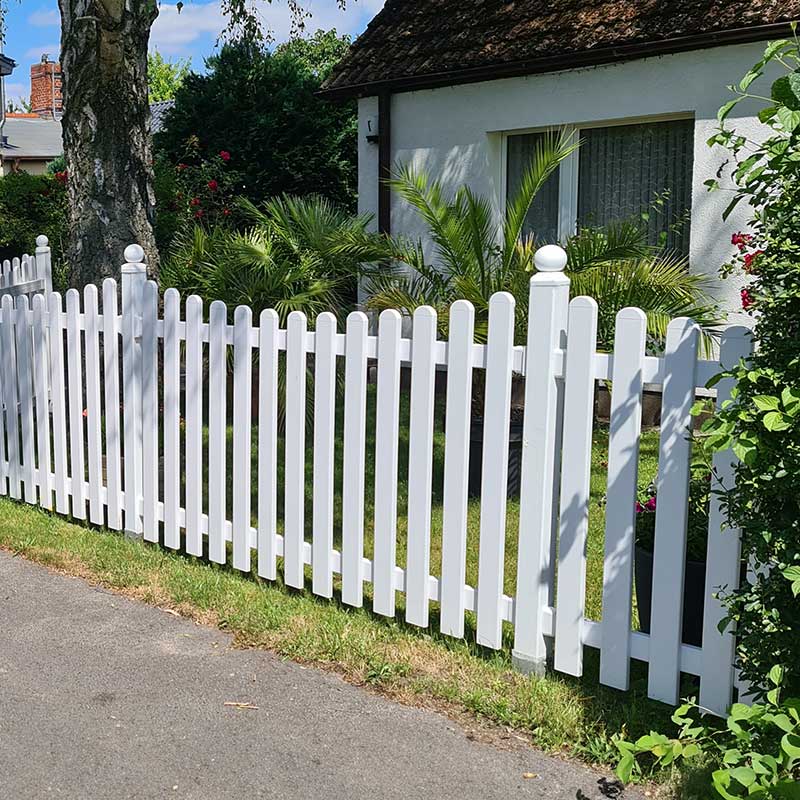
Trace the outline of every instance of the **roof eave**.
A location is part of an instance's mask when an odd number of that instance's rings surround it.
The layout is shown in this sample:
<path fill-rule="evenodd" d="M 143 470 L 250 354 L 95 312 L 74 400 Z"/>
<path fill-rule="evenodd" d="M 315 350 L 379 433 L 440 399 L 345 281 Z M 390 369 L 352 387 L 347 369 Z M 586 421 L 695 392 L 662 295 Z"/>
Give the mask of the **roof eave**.
<path fill-rule="evenodd" d="M 420 75 L 404 76 L 387 80 L 320 89 L 317 94 L 328 99 L 335 100 L 374 96 L 385 93 L 397 93 L 509 78 L 605 64 L 626 60 L 677 53 L 728 45 L 741 44 L 780 38 L 792 34 L 792 23 L 777 23 L 673 38 L 651 42 L 644 42 L 559 55 Z"/>

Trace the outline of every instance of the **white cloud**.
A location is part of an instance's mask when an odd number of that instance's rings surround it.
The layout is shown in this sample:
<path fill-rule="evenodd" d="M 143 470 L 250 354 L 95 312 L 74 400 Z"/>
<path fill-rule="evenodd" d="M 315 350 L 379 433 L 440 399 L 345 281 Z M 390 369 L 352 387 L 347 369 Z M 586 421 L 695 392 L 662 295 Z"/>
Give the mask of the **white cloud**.
<path fill-rule="evenodd" d="M 28 16 L 28 23 L 33 26 L 40 27 L 56 27 L 60 26 L 60 13 L 55 9 L 49 10 L 41 9 Z"/>
<path fill-rule="evenodd" d="M 217 36 L 225 26 L 225 21 L 217 2 L 203 3 L 185 3 L 179 14 L 177 5 L 163 4 L 151 31 L 150 47 L 154 50 L 158 50 L 165 55 L 184 54 L 191 52 L 190 45 L 203 35 Z"/>
<path fill-rule="evenodd" d="M 39 61 L 44 54 L 47 54 L 51 60 L 58 60 L 60 53 L 60 43 L 52 43 L 31 48 L 26 52 L 24 58 L 32 60 Z"/>
<path fill-rule="evenodd" d="M 151 31 L 151 49 L 156 49 L 166 55 L 184 55 L 192 53 L 192 44 L 204 36 L 217 37 L 225 28 L 226 20 L 220 9 L 220 3 L 216 1 L 206 3 L 196 2 L 184 4 L 179 14 L 176 5 L 162 4 L 159 15 Z M 370 19 L 382 9 L 385 0 L 347 0 L 346 11 L 341 11 L 336 0 L 306 0 L 305 7 L 312 15 L 306 22 L 306 31 L 310 33 L 318 29 L 336 28 L 340 33 L 358 34 L 363 30 Z M 266 29 L 270 30 L 276 42 L 282 42 L 290 38 L 292 30 L 292 15 L 284 0 L 276 0 L 272 3 L 261 2 L 259 8 Z"/>

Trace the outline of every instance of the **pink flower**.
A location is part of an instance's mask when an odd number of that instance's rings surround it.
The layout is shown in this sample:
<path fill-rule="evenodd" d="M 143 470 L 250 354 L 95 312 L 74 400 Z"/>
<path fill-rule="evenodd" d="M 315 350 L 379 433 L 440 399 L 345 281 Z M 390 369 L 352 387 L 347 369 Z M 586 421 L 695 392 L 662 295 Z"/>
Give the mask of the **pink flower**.
<path fill-rule="evenodd" d="M 225 150 L 221 150 L 219 154 L 220 158 L 225 162 L 228 162 L 231 158 L 231 153 Z"/>
<path fill-rule="evenodd" d="M 194 207 L 199 206 L 201 201 L 198 197 L 193 197 L 190 201 L 190 206 Z"/>
<path fill-rule="evenodd" d="M 207 184 L 208 187 L 212 192 L 217 190 L 218 188 L 218 183 L 216 180 L 212 179 Z"/>
<path fill-rule="evenodd" d="M 742 289 L 740 293 L 741 299 L 742 309 L 747 310 L 753 305 L 754 301 L 752 296 L 747 289 Z"/>
<path fill-rule="evenodd" d="M 652 512 L 656 510 L 656 497 L 650 497 L 645 504 L 645 510 Z"/>
<path fill-rule="evenodd" d="M 641 514 L 645 511 L 644 507 L 638 500 L 635 504 L 635 510 L 637 514 Z"/>
<path fill-rule="evenodd" d="M 231 213 L 230 209 L 228 208 L 224 208 L 222 212 L 224 216 L 229 216 Z"/>
<path fill-rule="evenodd" d="M 203 217 L 204 213 L 202 209 L 198 209 L 193 216 L 197 219 L 199 219 Z"/>

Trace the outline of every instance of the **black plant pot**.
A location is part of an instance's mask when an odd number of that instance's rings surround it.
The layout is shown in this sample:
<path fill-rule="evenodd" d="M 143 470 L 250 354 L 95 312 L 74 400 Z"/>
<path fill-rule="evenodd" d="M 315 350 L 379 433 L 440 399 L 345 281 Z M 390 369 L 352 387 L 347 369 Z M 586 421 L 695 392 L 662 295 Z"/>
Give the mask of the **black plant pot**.
<path fill-rule="evenodd" d="M 468 491 L 470 496 L 475 497 L 481 496 L 482 477 L 483 439 L 484 427 L 482 419 L 473 419 L 471 427 L 469 462 Z M 520 493 L 523 428 L 522 422 L 512 421 L 510 426 L 509 435 L 508 478 L 507 493 L 508 497 L 518 497 Z"/>
<path fill-rule="evenodd" d="M 682 631 L 682 640 L 685 644 L 702 646 L 702 636 L 704 609 L 706 563 L 687 559 L 685 566 L 685 574 Z M 635 590 L 641 631 L 649 634 L 650 628 L 652 601 L 653 553 L 638 546 L 635 549 Z"/>

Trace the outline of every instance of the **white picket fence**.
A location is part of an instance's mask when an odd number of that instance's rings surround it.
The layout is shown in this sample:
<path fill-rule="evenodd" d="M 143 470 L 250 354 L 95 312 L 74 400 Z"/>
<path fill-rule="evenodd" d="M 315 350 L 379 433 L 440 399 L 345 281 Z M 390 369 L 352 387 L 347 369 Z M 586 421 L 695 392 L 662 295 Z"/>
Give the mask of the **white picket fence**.
<path fill-rule="evenodd" d="M 556 671 L 581 676 L 584 646 L 601 649 L 601 683 L 627 690 L 632 658 L 649 663 L 649 696 L 668 703 L 678 702 L 680 672 L 700 676 L 700 703 L 721 714 L 733 698 L 733 637 L 716 630 L 723 611 L 712 596 L 716 587 L 738 583 L 740 562 L 738 534 L 722 530 L 719 504 L 711 503 L 703 648 L 681 644 L 681 630 L 690 452 L 687 436 L 695 390 L 721 369 L 719 362 L 698 360 L 698 326 L 684 318 L 670 323 L 664 358 L 645 356 L 645 315 L 632 307 L 618 313 L 614 355 L 596 353 L 597 305 L 591 298 L 570 299 L 564 252 L 551 246 L 537 252 L 538 273 L 531 279 L 528 346 L 514 346 L 514 298 L 499 292 L 490 302 L 488 344 L 473 343 L 474 313 L 468 301 L 457 301 L 450 311 L 449 341 L 438 341 L 435 311 L 426 307 L 415 312 L 411 339 L 402 338 L 399 312 L 381 313 L 377 336 L 369 335 L 367 316 L 354 311 L 339 334 L 333 314 L 321 314 L 312 333 L 302 312 L 291 313 L 284 331 L 274 311 L 263 311 L 255 328 L 250 308 L 238 307 L 231 326 L 224 303 L 212 302 L 206 323 L 201 299 L 187 297 L 182 318 L 178 292 L 165 291 L 161 316 L 157 284 L 147 281 L 142 250 L 129 246 L 122 272 L 122 315 L 117 314 L 117 282 L 105 280 L 100 314 L 97 288 L 67 294 L 65 311 L 60 296 L 3 297 L 0 309 L 0 361 L 5 416 L 0 415 L 0 487 L 11 496 L 85 520 L 119 530 L 199 556 L 224 564 L 232 541 L 232 567 L 249 572 L 255 550 L 259 576 L 275 581 L 281 557 L 285 584 L 303 589 L 305 566 L 311 565 L 313 593 L 332 598 L 335 574 L 341 576 L 341 600 L 352 607 L 364 604 L 364 582 L 372 583 L 372 608 L 376 614 L 393 616 L 397 592 L 405 593 L 406 621 L 426 628 L 431 602 L 439 602 L 441 632 L 463 638 L 466 611 L 476 612 L 478 643 L 500 649 L 504 622 L 513 623 L 514 659 L 524 669 L 541 670 L 552 646 Z M 651 634 L 631 631 L 635 510 L 643 383 L 663 385 Z M 584 607 L 594 386 L 598 378 L 612 381 L 602 622 L 585 619 Z M 503 594 L 511 385 L 514 371 L 527 376 L 516 594 Z M 475 370 L 485 371 L 485 421 L 477 587 L 465 584 L 472 378 Z M 440 366 L 447 369 L 441 575 L 430 575 L 435 373 Z M 411 363 L 407 564 L 396 564 L 401 366 Z M 373 559 L 364 558 L 368 364 L 377 361 Z M 344 360 L 342 551 L 334 550 L 334 485 L 337 364 Z M 279 487 L 278 352 L 286 352 L 284 483 Z M 750 351 L 748 331 L 732 326 L 722 336 L 721 361 L 730 365 Z M 306 437 L 313 440 L 313 503 L 311 543 L 305 540 Z M 226 463 L 228 356 L 232 348 L 233 463 Z M 314 355 L 313 426 L 306 428 L 306 378 L 309 353 Z M 731 481 L 733 456 L 724 453 L 714 459 L 718 477 Z M 252 418 L 258 419 L 256 475 L 251 468 Z M 278 534 L 278 491 L 284 492 L 283 533 Z M 258 367 L 257 408 L 252 409 L 254 361 Z M 719 385 L 717 403 L 728 398 L 731 386 Z M 225 477 L 232 471 L 233 498 L 227 498 Z M 251 508 L 251 485 L 257 483 L 257 508 Z"/>
<path fill-rule="evenodd" d="M 25 254 L 18 258 L 2 261 L 0 273 L 0 295 L 7 294 L 13 296 L 43 293 L 48 297 L 52 291 L 52 278 L 51 255 L 48 238 L 44 235 L 37 237 L 35 255 Z"/>

